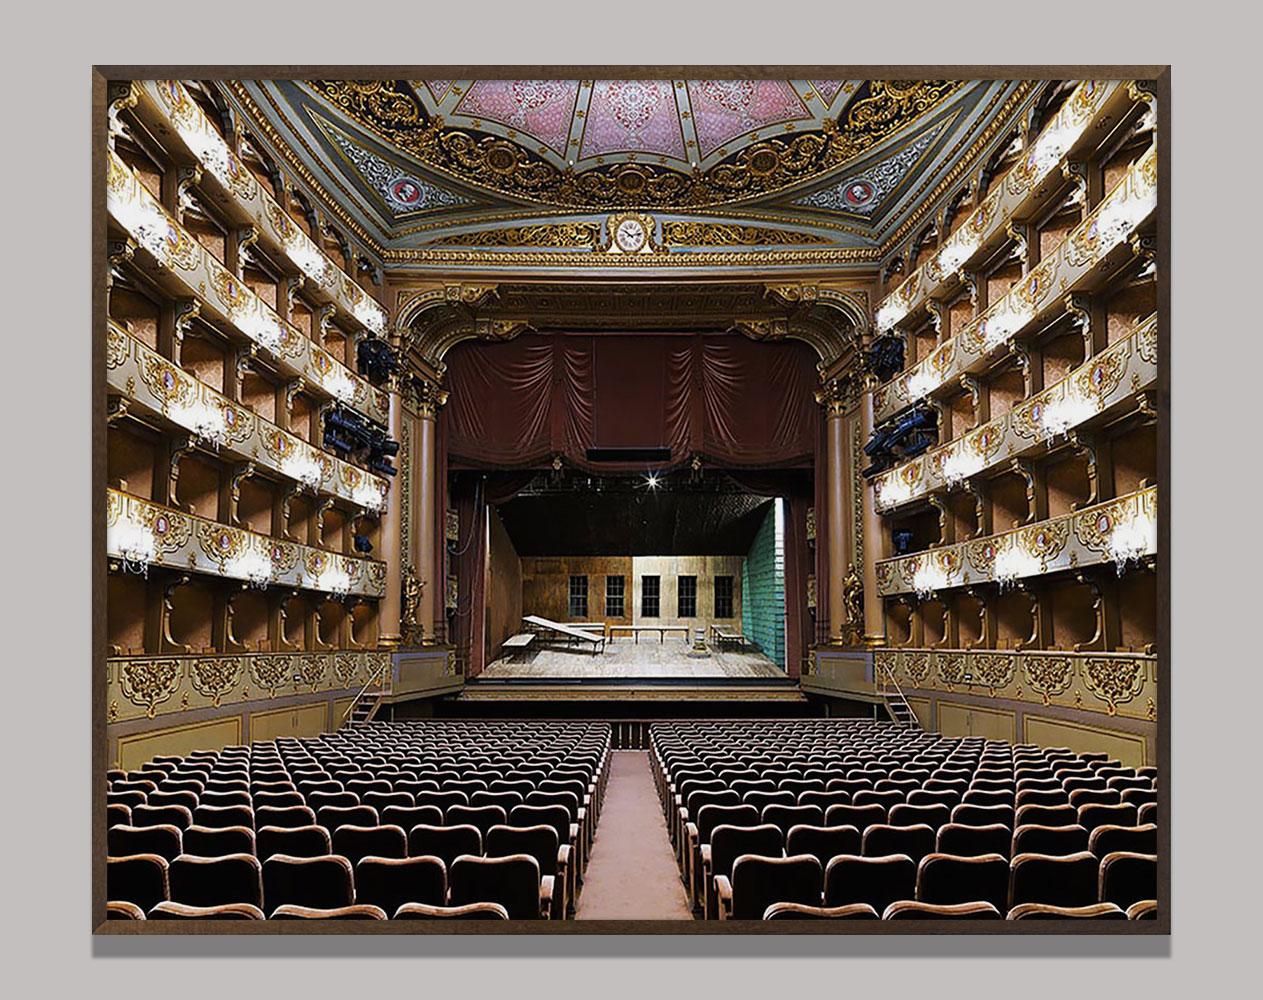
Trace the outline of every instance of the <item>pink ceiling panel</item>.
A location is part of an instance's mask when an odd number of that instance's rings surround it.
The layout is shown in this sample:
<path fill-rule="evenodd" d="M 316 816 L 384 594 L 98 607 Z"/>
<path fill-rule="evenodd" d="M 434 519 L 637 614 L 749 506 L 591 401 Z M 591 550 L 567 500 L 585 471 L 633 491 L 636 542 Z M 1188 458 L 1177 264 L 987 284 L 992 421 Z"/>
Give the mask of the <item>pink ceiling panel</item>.
<path fill-rule="evenodd" d="M 644 81 L 603 80 L 595 82 L 588 107 L 580 156 L 586 158 L 618 152 L 632 152 L 667 156 L 682 160 L 687 159 L 673 83 L 669 81 Z"/>
<path fill-rule="evenodd" d="M 731 140 L 748 132 L 793 121 L 811 119 L 811 115 L 792 85 L 784 80 L 701 80 L 688 83 L 694 126 L 697 133 L 701 155 L 705 157 Z"/>
<path fill-rule="evenodd" d="M 487 119 L 528 135 L 564 155 L 579 86 L 578 80 L 486 80 L 472 83 L 455 112 L 469 117 Z"/>

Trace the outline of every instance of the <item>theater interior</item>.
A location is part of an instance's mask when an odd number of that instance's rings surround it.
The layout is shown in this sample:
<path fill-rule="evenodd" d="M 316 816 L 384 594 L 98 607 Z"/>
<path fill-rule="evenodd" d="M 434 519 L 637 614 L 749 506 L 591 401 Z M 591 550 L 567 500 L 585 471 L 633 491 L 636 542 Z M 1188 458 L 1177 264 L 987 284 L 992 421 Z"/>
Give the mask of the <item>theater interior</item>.
<path fill-rule="evenodd" d="M 1159 490 L 1165 487 L 1165 344 L 1159 335 L 1158 88 L 1149 80 L 362 80 L 110 79 L 101 100 L 97 509 L 105 552 L 97 599 L 101 921 L 278 920 L 471 921 L 702 921 L 714 930 L 779 921 L 932 921 L 963 929 L 987 920 L 1115 921 L 1115 931 L 1166 926 L 1160 895 L 1166 576 L 1159 549 Z"/>

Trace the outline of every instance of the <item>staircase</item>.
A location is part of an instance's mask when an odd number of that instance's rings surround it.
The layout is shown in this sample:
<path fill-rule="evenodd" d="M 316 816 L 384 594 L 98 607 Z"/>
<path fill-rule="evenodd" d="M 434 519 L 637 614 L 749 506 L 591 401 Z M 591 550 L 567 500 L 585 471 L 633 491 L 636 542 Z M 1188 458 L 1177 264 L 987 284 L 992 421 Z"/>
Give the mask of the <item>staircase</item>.
<path fill-rule="evenodd" d="M 341 726 L 352 727 L 372 721 L 385 701 L 393 692 L 393 678 L 392 661 L 387 659 L 355 696 L 341 720 Z"/>
<path fill-rule="evenodd" d="M 877 685 L 877 692 L 882 699 L 888 714 L 897 726 L 922 728 L 920 722 L 889 667 L 885 667 L 880 673 Z"/>

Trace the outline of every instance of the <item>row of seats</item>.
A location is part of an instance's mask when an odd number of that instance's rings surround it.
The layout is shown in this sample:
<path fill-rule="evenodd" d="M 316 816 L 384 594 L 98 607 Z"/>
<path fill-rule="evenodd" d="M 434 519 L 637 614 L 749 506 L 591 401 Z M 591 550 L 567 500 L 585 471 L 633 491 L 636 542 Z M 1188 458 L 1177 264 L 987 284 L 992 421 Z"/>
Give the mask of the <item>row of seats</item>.
<path fill-rule="evenodd" d="M 1025 918 L 1050 906 L 1057 916 L 1153 917 L 1157 881 L 1156 770 L 1125 767 L 1106 756 L 973 739 L 948 739 L 912 728 L 852 720 L 662 723 L 650 728 L 654 775 L 683 879 L 697 912 L 706 919 L 856 916 L 845 907 L 861 906 L 865 916 L 929 915 L 924 907 L 966 907 L 941 916 L 996 914 Z"/>
<path fill-rule="evenodd" d="M 135 771 L 109 771 L 107 892 L 115 918 L 205 916 L 210 909 L 230 920 L 254 916 L 254 910 L 279 918 L 328 914 L 330 918 L 484 916 L 564 919 L 573 912 L 607 781 L 610 727 L 602 723 L 452 723 L 428 722 L 360 725 L 312 740 L 285 740 L 154 759 Z"/>

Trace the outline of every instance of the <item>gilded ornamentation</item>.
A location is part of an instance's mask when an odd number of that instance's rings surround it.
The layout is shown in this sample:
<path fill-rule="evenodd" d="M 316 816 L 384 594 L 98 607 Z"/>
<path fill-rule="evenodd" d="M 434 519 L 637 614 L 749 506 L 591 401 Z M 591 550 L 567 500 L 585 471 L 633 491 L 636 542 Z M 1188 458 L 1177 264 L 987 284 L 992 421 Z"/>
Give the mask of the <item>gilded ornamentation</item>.
<path fill-rule="evenodd" d="M 1073 661 L 1069 658 L 1052 656 L 1038 657 L 1024 656 L 1023 661 L 1023 672 L 1030 687 L 1041 696 L 1043 705 L 1047 706 L 1051 704 L 1051 698 L 1066 692 L 1074 680 L 1074 672 Z"/>
<path fill-rule="evenodd" d="M 205 555 L 218 565 L 221 572 L 225 570 L 227 563 L 239 557 L 245 550 L 248 537 L 244 531 L 231 527 L 210 522 L 206 522 L 199 526 L 198 539 L 201 550 Z"/>
<path fill-rule="evenodd" d="M 329 665 L 328 659 L 323 656 L 313 656 L 309 655 L 298 657 L 298 675 L 302 683 L 308 685 L 313 693 L 318 689 L 319 685 L 324 678 Z"/>
<path fill-rule="evenodd" d="M 1140 694 L 1144 687 L 1146 663 L 1138 659 L 1088 659 L 1083 669 L 1083 678 L 1085 686 L 1095 697 L 1106 702 L 1108 715 L 1116 715 L 1118 705 L 1127 703 Z"/>
<path fill-rule="evenodd" d="M 915 688 L 923 687 L 931 672 L 931 660 L 929 654 L 923 655 L 910 655 L 903 657 L 904 673 L 909 686 Z"/>
<path fill-rule="evenodd" d="M 145 708 L 147 718 L 154 719 L 157 707 L 171 698 L 179 689 L 181 673 L 178 661 L 173 659 L 127 661 L 123 664 L 119 673 L 119 683 L 122 693 L 135 705 Z"/>
<path fill-rule="evenodd" d="M 150 391 L 162 401 L 164 410 L 174 403 L 189 403 L 193 401 L 195 381 L 183 371 L 156 355 L 147 355 L 143 358 L 140 368 L 141 379 Z"/>
<path fill-rule="evenodd" d="M 968 662 L 966 655 L 945 653 L 936 657 L 939 679 L 950 688 L 959 685 L 967 684 Z"/>
<path fill-rule="evenodd" d="M 833 242 L 827 237 L 808 232 L 729 223 L 715 223 L 696 221 L 663 221 L 664 242 L 669 246 L 761 246 L 826 244 Z"/>
<path fill-rule="evenodd" d="M 345 654 L 335 654 L 333 660 L 333 671 L 341 687 L 348 688 L 352 686 L 359 667 L 359 658 L 353 655 Z"/>
<path fill-rule="evenodd" d="M 268 698 L 275 698 L 277 691 L 289 683 L 293 676 L 293 665 L 290 657 L 282 655 L 261 655 L 250 658 L 250 673 L 255 683 L 259 688 L 268 691 Z"/>
<path fill-rule="evenodd" d="M 501 247 L 529 247 L 591 249 L 596 247 L 600 240 L 600 225 L 588 222 L 567 222 L 461 232 L 437 237 L 426 243 L 450 246 Z"/>
<path fill-rule="evenodd" d="M 213 707 L 219 708 L 222 697 L 233 689 L 242 677 L 242 660 L 238 657 L 226 657 L 224 658 L 205 658 L 193 660 L 190 664 L 189 675 L 192 685 L 199 694 L 211 698 Z"/>
<path fill-rule="evenodd" d="M 963 85 L 956 81 L 871 81 L 867 93 L 846 109 L 840 121 L 827 120 L 821 129 L 758 142 L 735 153 L 709 169 L 687 173 L 668 165 L 642 160 L 606 163 L 578 171 L 560 169 L 526 146 L 470 129 L 449 128 L 441 118 L 429 117 L 406 81 L 379 81 L 313 80 L 309 86 L 362 126 L 431 167 L 501 193 L 565 206 L 598 209 L 613 207 L 702 207 L 767 193 L 819 176 L 855 158 L 941 104 Z"/>
<path fill-rule="evenodd" d="M 998 653 L 978 653 L 973 656 L 972 678 L 974 682 L 987 688 L 993 697 L 998 690 L 1006 687 L 1013 681 L 1016 663 L 1014 654 Z"/>

